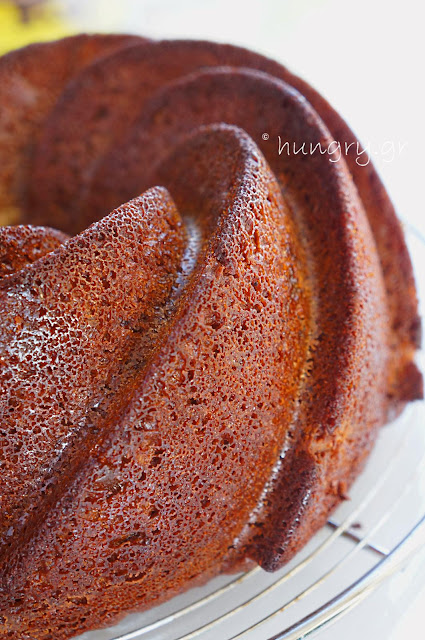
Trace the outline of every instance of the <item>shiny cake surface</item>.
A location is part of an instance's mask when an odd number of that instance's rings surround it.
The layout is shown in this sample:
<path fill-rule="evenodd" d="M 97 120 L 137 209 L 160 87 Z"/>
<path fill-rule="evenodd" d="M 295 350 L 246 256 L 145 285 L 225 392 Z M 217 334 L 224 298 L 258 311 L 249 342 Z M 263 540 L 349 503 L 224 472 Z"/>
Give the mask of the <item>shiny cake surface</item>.
<path fill-rule="evenodd" d="M 128 611 L 149 607 L 221 572 L 259 564 L 268 571 L 281 567 L 322 526 L 363 466 L 380 426 L 422 393 L 422 379 L 412 360 L 421 337 L 412 269 L 399 222 L 372 163 L 359 167 L 351 151 L 344 156 L 279 153 L 277 139 L 316 148 L 356 140 L 347 126 L 319 94 L 279 64 L 241 48 L 204 42 L 148 41 L 131 37 L 82 36 L 27 48 L 0 59 L 0 100 L 4 111 L 0 123 L 0 205 L 0 247 L 0 445 L 2 477 L 0 523 L 0 627 L 3 638 L 59 639 L 114 622 Z"/>

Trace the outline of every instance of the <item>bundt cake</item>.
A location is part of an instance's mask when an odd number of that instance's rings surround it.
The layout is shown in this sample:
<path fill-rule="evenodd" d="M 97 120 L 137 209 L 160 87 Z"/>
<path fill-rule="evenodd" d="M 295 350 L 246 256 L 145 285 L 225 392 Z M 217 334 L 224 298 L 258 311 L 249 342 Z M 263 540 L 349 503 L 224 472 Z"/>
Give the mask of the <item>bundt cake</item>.
<path fill-rule="evenodd" d="M 127 612 L 147 608 L 223 572 L 239 571 L 256 564 L 271 572 L 286 563 L 324 523 L 363 466 L 380 427 L 422 393 L 422 378 L 413 361 L 421 333 L 412 267 L 394 209 L 370 161 L 358 163 L 359 144 L 344 122 L 318 93 L 279 64 L 244 49 L 206 42 L 145 40 L 123 36 L 80 36 L 16 51 L 0 59 L 0 216 L 6 226 L 0 227 L 0 450 L 1 454 L 0 525 L 0 638 L 60 640 L 116 621 Z"/>

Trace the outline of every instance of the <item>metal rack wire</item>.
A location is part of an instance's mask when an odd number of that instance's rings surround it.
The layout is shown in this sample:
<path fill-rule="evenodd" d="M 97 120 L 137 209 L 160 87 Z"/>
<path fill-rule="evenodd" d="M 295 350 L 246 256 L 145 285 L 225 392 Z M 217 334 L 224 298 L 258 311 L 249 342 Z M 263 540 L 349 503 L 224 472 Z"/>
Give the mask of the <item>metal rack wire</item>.
<path fill-rule="evenodd" d="M 407 564 L 425 545 L 425 406 L 423 402 L 409 407 L 395 423 L 383 429 L 366 470 L 353 488 L 350 500 L 342 504 L 324 528 L 284 569 L 275 574 L 267 574 L 258 568 L 237 577 L 223 577 L 213 581 L 204 588 L 194 590 L 144 614 L 133 614 L 115 628 L 84 634 L 86 640 L 208 640 L 219 637 L 227 640 L 265 638 L 272 640 L 296 640 L 306 637 L 349 610 L 369 594 L 389 576 Z M 423 252 L 425 242 L 410 228 L 407 235 L 414 261 L 418 251 Z"/>

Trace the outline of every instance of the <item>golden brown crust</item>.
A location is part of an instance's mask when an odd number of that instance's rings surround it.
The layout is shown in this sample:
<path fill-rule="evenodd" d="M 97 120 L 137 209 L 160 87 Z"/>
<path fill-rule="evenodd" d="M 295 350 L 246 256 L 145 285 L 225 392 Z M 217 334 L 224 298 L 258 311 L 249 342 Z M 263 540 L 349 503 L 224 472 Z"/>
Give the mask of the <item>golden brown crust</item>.
<path fill-rule="evenodd" d="M 68 488 L 62 485 L 61 497 L 55 509 L 48 510 L 26 544 L 10 553 L 6 582 L 10 600 L 25 591 L 25 624 L 38 628 L 42 619 L 46 638 L 59 624 L 76 625 L 74 631 L 107 621 L 101 615 L 106 609 L 109 620 L 124 610 L 147 605 L 220 568 L 228 550 L 260 498 L 261 492 L 288 437 L 287 430 L 296 402 L 309 325 L 301 258 L 292 222 L 275 181 L 263 158 L 246 134 L 228 127 L 215 127 L 187 140 L 178 151 L 178 164 L 172 159 L 158 173 L 158 182 L 166 182 L 184 216 L 193 252 L 176 298 L 165 341 L 157 346 L 146 370 L 140 369 L 132 400 L 124 417 L 115 423 L 109 420 L 106 441 L 94 449 L 82 472 Z M 22 628 L 21 607 L 10 607 L 8 621 L 11 629 Z M 92 345 L 96 354 L 102 346 L 103 338 Z M 56 585 L 54 602 L 51 598 L 51 585 Z M 86 621 L 81 623 L 82 602 Z"/>
<path fill-rule="evenodd" d="M 31 45 L 0 57 L 0 158 L 0 225 L 15 224 L 22 220 L 22 207 L 26 199 L 32 153 L 41 127 L 45 118 L 68 81 L 94 60 L 141 41 L 137 36 L 115 35 L 78 35 L 58 41 Z"/>
<path fill-rule="evenodd" d="M 62 486 L 72 480 L 94 438 L 97 443 L 104 430 L 131 394 L 134 371 L 142 369 L 152 349 L 151 334 L 159 332 L 158 308 L 166 303 L 181 257 L 183 235 L 179 218 L 169 197 L 162 189 L 157 188 L 132 201 L 81 234 L 0 281 L 0 301 L 2 312 L 0 331 L 1 369 L 0 373 L 2 430 L 0 436 L 2 483 L 0 523 L 1 557 L 7 558 L 14 544 L 22 544 L 23 525 L 30 534 L 43 515 L 46 504 L 50 503 L 58 482 Z"/>
<path fill-rule="evenodd" d="M 411 388 L 421 389 L 421 377 L 410 365 L 412 354 L 420 343 L 421 333 L 412 267 L 400 225 L 389 197 L 370 159 L 354 134 L 326 100 L 305 82 L 277 63 L 246 49 L 200 41 L 161 41 L 137 46 L 91 66 L 72 83 L 59 101 L 46 127 L 34 166 L 32 197 L 28 206 L 30 222 L 55 224 L 71 233 L 81 230 L 87 220 L 92 221 L 110 210 L 105 201 L 99 210 L 93 212 L 91 200 L 87 199 L 93 174 L 104 153 L 118 142 L 132 126 L 136 117 L 156 90 L 172 80 L 204 67 L 241 66 L 266 72 L 296 88 L 310 103 L 328 128 L 333 140 L 340 142 L 350 172 L 360 196 L 377 245 L 393 320 L 393 368 L 397 370 L 388 393 L 393 397 L 392 415 L 397 414 L 404 401 L 412 398 Z M 75 137 L 72 123 L 77 123 L 80 135 Z M 111 175 L 105 181 L 110 185 Z M 400 349 L 405 356 L 400 359 Z"/>
<path fill-rule="evenodd" d="M 16 272 L 38 260 L 43 256 L 59 247 L 64 242 L 68 239 L 67 235 L 59 231 L 45 227 L 36 227 L 19 225 L 17 226 L 0 227 L 0 279 Z"/>
<path fill-rule="evenodd" d="M 362 467 L 380 426 L 409 399 L 421 396 L 421 377 L 412 361 L 419 328 L 411 266 L 399 224 L 371 165 L 354 168 L 355 158 L 277 153 L 277 136 L 299 145 L 328 146 L 336 136 L 349 140 L 352 132 L 318 94 L 279 65 L 242 49 L 208 43 L 164 42 L 134 47 L 90 66 L 70 83 L 49 117 L 37 152 L 30 209 L 43 225 L 54 220 L 72 233 L 143 190 L 155 188 L 70 240 L 49 230 L 5 230 L 4 254 L 10 257 L 10 271 L 0 282 L 7 322 L 0 323 L 2 358 L 14 372 L 2 380 L 3 415 L 13 427 L 2 433 L 1 449 L 15 449 L 5 465 L 1 527 L 3 561 L 1 598 L 5 630 L 19 638 L 62 639 L 95 626 L 110 624 L 126 611 L 147 607 L 223 571 L 255 561 L 269 571 L 282 566 L 322 525 Z M 32 339 L 39 348 L 42 332 L 44 360 L 15 358 Z M 34 373 L 42 386 L 35 405 L 26 386 Z M 74 341 L 50 328 L 64 324 L 82 334 Z M 74 143 L 63 127 L 79 123 L 84 134 Z M 43 449 L 37 430 L 47 419 L 50 445 Z M 38 454 L 28 464 L 20 446 Z M 152 72 L 140 83 L 134 81 L 143 69 Z M 104 94 L 98 94 L 108 68 Z"/>

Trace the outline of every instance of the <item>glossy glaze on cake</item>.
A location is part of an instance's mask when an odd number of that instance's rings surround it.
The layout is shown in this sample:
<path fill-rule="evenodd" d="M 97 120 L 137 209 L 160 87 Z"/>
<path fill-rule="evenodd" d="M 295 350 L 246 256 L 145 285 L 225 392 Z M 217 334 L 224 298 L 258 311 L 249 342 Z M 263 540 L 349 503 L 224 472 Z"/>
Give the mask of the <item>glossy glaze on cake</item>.
<path fill-rule="evenodd" d="M 58 639 L 112 623 L 129 611 L 147 608 L 221 572 L 258 564 L 270 571 L 280 567 L 322 526 L 363 466 L 380 426 L 422 393 L 422 379 L 412 360 L 421 333 L 412 270 L 400 226 L 372 164 L 359 167 L 352 152 L 345 157 L 278 153 L 277 136 L 297 144 L 328 146 L 334 140 L 348 143 L 356 139 L 336 113 L 314 90 L 276 63 L 241 48 L 202 42 L 147 42 L 130 46 L 126 46 L 70 75 L 37 119 L 43 125 L 29 154 L 19 199 L 12 195 L 15 221 L 35 225 L 0 228 L 0 389 L 2 477 L 0 531 L 2 637 Z M 10 167 L 19 166 L 27 140 L 14 148 L 0 126 L 0 156 L 11 150 Z M 9 104 L 3 94 L 10 118 L 20 113 L 22 97 Z M 0 175 L 0 193 L 10 194 L 10 182 Z M 67 40 L 42 47 L 73 49 Z M 25 51 L 9 54 L 8 67 L 15 56 L 30 60 Z M 5 198 L 4 217 L 12 200 Z M 7 63 L 0 59 L 0 77 Z"/>

